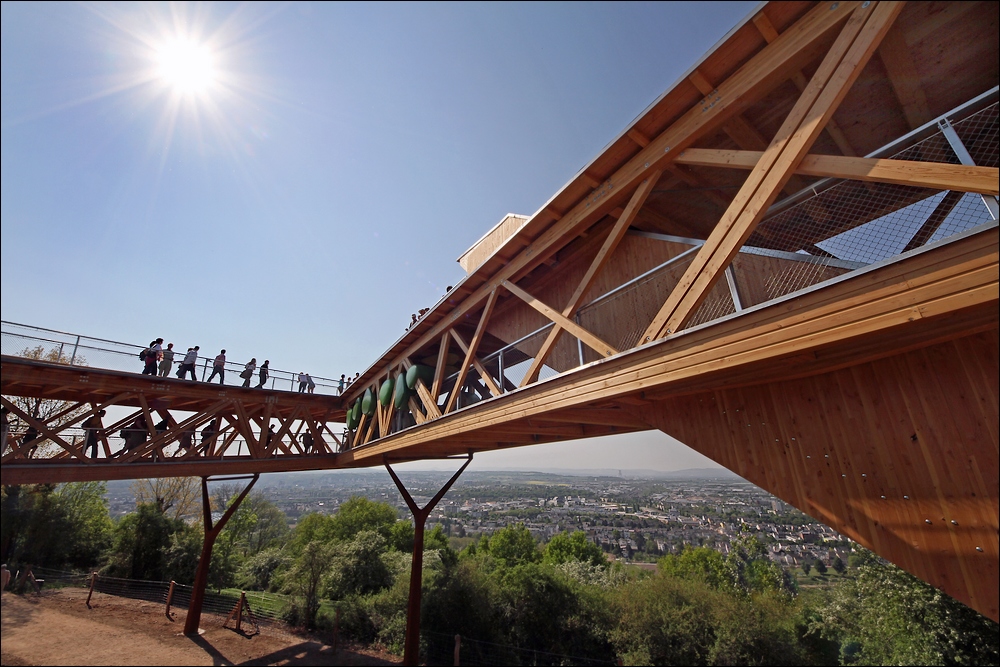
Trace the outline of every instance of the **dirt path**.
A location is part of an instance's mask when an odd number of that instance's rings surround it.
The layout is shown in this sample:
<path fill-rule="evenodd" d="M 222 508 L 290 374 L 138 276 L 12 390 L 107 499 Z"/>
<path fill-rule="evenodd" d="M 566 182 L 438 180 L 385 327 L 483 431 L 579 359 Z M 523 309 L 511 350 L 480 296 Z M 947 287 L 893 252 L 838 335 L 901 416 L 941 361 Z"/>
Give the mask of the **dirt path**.
<path fill-rule="evenodd" d="M 11 665 L 383 665 L 391 665 L 398 659 L 364 650 L 336 650 L 311 637 L 296 635 L 271 626 L 263 626 L 261 634 L 248 637 L 222 627 L 223 618 L 203 614 L 201 626 L 205 633 L 195 639 L 182 636 L 185 610 L 178 610 L 172 621 L 165 617 L 162 605 L 95 593 L 89 610 L 85 603 L 87 592 L 76 588 L 44 592 L 42 596 L 3 594 L 0 621 L 0 665 Z"/>

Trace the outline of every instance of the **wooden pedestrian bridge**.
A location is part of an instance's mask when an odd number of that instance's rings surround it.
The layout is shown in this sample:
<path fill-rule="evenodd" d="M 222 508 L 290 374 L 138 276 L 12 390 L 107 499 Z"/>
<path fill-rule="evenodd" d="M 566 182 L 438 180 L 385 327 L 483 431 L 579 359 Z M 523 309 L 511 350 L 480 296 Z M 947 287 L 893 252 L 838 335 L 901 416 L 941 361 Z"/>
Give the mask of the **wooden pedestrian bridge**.
<path fill-rule="evenodd" d="M 458 261 L 468 274 L 339 396 L 240 388 L 13 357 L 5 341 L 2 369 L 3 404 L 39 433 L 36 442 L 8 442 L 2 461 L 3 484 L 189 475 L 208 476 L 372 466 L 634 431 L 661 430 L 995 620 L 998 613 L 998 420 L 998 65 L 997 10 L 992 3 L 786 2 L 764 4 L 725 37 L 533 215 L 507 215 Z M 81 423 L 113 405 L 122 415 L 101 430 L 98 457 L 85 456 Z M 37 420 L 19 408 L 15 396 L 65 401 L 64 413 Z M 115 441 L 116 432 L 143 416 L 149 436 L 130 450 Z M 200 432 L 213 421 L 220 426 L 206 439 Z"/>

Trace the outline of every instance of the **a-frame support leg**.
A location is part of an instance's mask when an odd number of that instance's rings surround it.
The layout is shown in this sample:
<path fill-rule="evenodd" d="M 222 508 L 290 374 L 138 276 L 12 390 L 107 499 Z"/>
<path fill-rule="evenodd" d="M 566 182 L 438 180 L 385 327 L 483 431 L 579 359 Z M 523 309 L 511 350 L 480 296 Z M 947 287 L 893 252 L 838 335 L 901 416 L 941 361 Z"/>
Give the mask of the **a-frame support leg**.
<path fill-rule="evenodd" d="M 217 523 L 213 525 L 211 516 L 212 514 L 208 488 L 209 477 L 202 477 L 202 490 L 204 529 L 205 533 L 202 552 L 199 560 L 184 629 L 184 635 L 198 635 L 200 620 L 214 543 L 228 521 L 238 508 L 259 478 L 259 474 L 248 476 L 224 477 L 212 481 L 227 481 L 241 479 L 252 479 L 249 483 L 221 517 Z"/>
<path fill-rule="evenodd" d="M 422 588 L 422 572 L 424 529 L 426 519 L 436 505 L 471 462 L 473 457 L 470 451 L 465 462 L 424 508 L 419 508 L 385 458 L 385 466 L 399 490 L 414 517 L 414 539 L 412 556 L 403 665 L 417 665 L 419 658 L 420 615 Z"/>

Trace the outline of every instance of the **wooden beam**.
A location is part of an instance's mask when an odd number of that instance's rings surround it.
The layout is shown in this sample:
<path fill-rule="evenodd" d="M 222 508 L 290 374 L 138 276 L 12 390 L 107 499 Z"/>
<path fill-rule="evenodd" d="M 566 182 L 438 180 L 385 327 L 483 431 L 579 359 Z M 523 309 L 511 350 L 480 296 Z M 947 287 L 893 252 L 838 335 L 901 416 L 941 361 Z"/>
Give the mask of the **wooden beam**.
<path fill-rule="evenodd" d="M 619 353 L 615 348 L 548 305 L 523 290 L 511 282 L 503 281 L 502 285 L 510 292 L 524 301 L 533 308 L 567 331 L 576 336 L 584 343 L 603 356 L 607 357 Z"/>
<path fill-rule="evenodd" d="M 873 158 L 864 158 L 824 155 L 806 155 L 795 170 L 798 174 L 873 182 L 889 183 L 908 186 L 984 194 L 996 196 L 1000 190 L 1000 168 L 933 162 L 926 162 Z M 762 157 L 763 152 L 689 148 L 676 158 L 677 164 L 743 169 L 753 169 Z"/>
<path fill-rule="evenodd" d="M 568 408 L 586 408 L 596 402 L 621 401 L 623 397 L 646 394 L 659 388 L 675 396 L 712 388 L 757 384 L 767 379 L 803 377 L 826 369 L 886 355 L 886 349 L 900 350 L 996 328 L 998 232 L 995 227 L 935 250 L 920 254 L 812 292 L 800 298 L 630 351 L 608 362 L 575 371 L 431 423 L 420 429 L 391 435 L 368 452 L 349 453 L 341 465 L 366 465 L 361 458 L 379 461 L 384 453 L 402 452 L 426 442 L 462 436 L 463 432 L 497 428 L 514 420 L 539 417 Z M 969 322 L 958 316 L 964 308 L 972 314 Z M 874 340 L 861 350 L 858 341 Z M 740 368 L 746 368 L 745 376 L 737 376 Z"/>
<path fill-rule="evenodd" d="M 412 414 L 413 414 L 417 425 L 422 424 L 428 420 L 425 414 L 421 411 L 420 407 L 414 397 L 410 396 L 408 400 L 408 405 Z"/>
<path fill-rule="evenodd" d="M 630 428 L 649 429 L 650 425 L 630 413 L 620 409 L 600 408 L 589 408 L 585 409 L 568 409 L 544 415 L 544 419 L 548 421 L 623 427 Z"/>
<path fill-rule="evenodd" d="M 51 440 L 56 444 L 60 445 L 67 453 L 81 459 L 85 459 L 82 447 L 77 447 L 64 440 L 45 423 L 33 418 L 7 399 L 6 397 L 2 397 L 2 403 L 9 411 L 13 413 L 21 420 L 30 426 L 34 426 L 40 436 L 30 443 L 26 443 L 24 447 L 29 447 L 35 443 L 47 439 Z M 7 445 L 13 445 L 12 441 Z"/>
<path fill-rule="evenodd" d="M 695 313 L 736 253 L 753 231 L 782 187 L 798 165 L 875 50 L 902 8 L 901 2 L 878 2 L 855 10 L 768 148 L 758 162 L 724 216 L 695 257 L 642 337 L 644 343 L 678 331 Z"/>
<path fill-rule="evenodd" d="M 910 128 L 914 129 L 932 120 L 933 116 L 929 108 L 925 94 L 920 83 L 920 76 L 914 65 L 908 48 L 899 29 L 889 32 L 884 38 L 878 50 L 894 92 L 901 106 Z"/>
<path fill-rule="evenodd" d="M 440 417 L 442 414 L 436 402 L 428 389 L 421 379 L 417 378 L 416 391 L 421 400 L 424 405 L 427 419 L 436 418 Z M 404 358 L 402 363 L 404 368 L 408 370 L 413 365 L 409 358 Z"/>
<path fill-rule="evenodd" d="M 489 294 L 473 338 L 467 349 L 463 365 L 459 370 L 455 385 L 450 394 L 445 406 L 444 413 L 451 412 L 462 389 L 468 369 L 472 362 L 485 333 L 488 322 L 497 298 L 497 291 L 494 287 Z M 456 331 L 452 330 L 452 334 L 461 345 L 464 341 L 457 337 Z"/>
<path fill-rule="evenodd" d="M 580 173 L 579 178 L 591 188 L 597 188 L 600 184 L 602 182 L 585 171 Z"/>
<path fill-rule="evenodd" d="M 853 157 L 857 155 L 840 126 L 831 115 L 825 129 L 844 155 Z M 753 22 L 767 42 L 771 43 L 780 35 L 762 10 L 752 18 Z M 793 73 L 791 80 L 801 93 L 808 84 L 808 81 L 800 69 Z"/>
<path fill-rule="evenodd" d="M 791 69 L 802 66 L 813 57 L 814 45 L 844 22 L 861 3 L 855 0 L 828 5 L 817 5 L 754 56 L 718 86 L 721 102 L 706 110 L 696 104 L 607 179 L 608 189 L 601 188 L 577 203 L 554 224 L 541 233 L 527 248 L 509 261 L 436 324 L 397 355 L 394 360 L 413 355 L 439 337 L 459 319 L 472 312 L 502 280 L 512 278 L 535 267 L 545 258 L 600 219 L 619 204 L 617 197 L 608 194 L 614 192 L 631 192 L 649 173 L 649 169 L 660 169 L 679 152 L 720 125 L 745 105 L 761 97 L 783 81 Z M 550 207 L 539 214 L 552 215 Z"/>
<path fill-rule="evenodd" d="M 636 143 L 640 148 L 644 148 L 649 145 L 650 139 L 643 134 L 636 128 L 632 128 L 626 132 L 626 136 Z"/>
<path fill-rule="evenodd" d="M 632 223 L 659 179 L 663 172 L 655 171 L 640 184 L 615 224 L 609 231 L 603 243 L 562 312 L 563 317 L 568 319 L 573 317 L 600 272 L 605 266 Z M 562 328 L 559 324 L 555 324 L 543 343 L 519 386 L 525 386 L 535 381 L 540 370 L 561 334 Z"/>
<path fill-rule="evenodd" d="M 444 379 L 448 352 L 450 345 L 451 338 L 448 331 L 445 331 L 440 340 L 434 378 L 430 394 L 434 397 L 435 403 L 440 396 L 442 384 Z"/>
<path fill-rule="evenodd" d="M 489 373 L 476 356 L 472 355 L 472 364 L 491 393 L 495 396 L 499 396 L 502 392 Z M 468 353 L 470 347 L 456 331 L 452 329 L 451 334 L 463 353 Z"/>

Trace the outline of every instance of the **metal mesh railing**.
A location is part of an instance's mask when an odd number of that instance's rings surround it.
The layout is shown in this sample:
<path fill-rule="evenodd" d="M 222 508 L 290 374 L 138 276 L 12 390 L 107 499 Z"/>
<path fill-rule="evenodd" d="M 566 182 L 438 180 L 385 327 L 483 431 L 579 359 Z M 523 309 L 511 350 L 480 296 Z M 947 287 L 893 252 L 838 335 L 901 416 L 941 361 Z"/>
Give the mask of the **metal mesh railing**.
<path fill-rule="evenodd" d="M 858 268 L 887 260 L 930 243 L 941 241 L 980 226 L 997 222 L 988 199 L 982 195 L 891 184 L 845 180 L 824 183 L 815 193 L 765 219 L 730 265 L 737 297 L 744 309 L 806 289 Z M 976 165 L 997 167 L 997 132 L 998 104 L 994 103 L 952 124 L 946 117 L 939 122 L 939 130 L 888 156 L 896 160 L 959 163 L 964 150 Z M 729 313 L 712 311 L 709 299 L 687 326 L 691 327 Z M 949 138 L 948 126 L 956 130 Z M 810 253 L 800 260 L 794 256 Z"/>
<path fill-rule="evenodd" d="M 0 352 L 5 355 L 30 357 L 44 361 L 119 371 L 141 373 L 145 364 L 139 358 L 139 353 L 145 346 L 97 338 L 6 321 L 1 321 L 0 328 Z M 298 373 L 270 368 L 264 388 L 270 390 L 299 391 Z M 340 390 L 339 380 L 312 375 L 316 393 L 332 395 L 338 394 Z M 225 370 L 225 384 L 232 386 L 243 385 L 243 380 L 239 375 L 244 369 L 244 364 L 226 361 Z M 196 379 L 203 382 L 211 375 L 214 357 L 200 357 L 195 368 Z M 167 377 L 176 377 L 186 350 L 175 349 L 174 361 Z M 256 387 L 259 383 L 259 365 L 251 378 L 250 387 Z"/>

